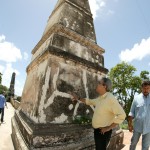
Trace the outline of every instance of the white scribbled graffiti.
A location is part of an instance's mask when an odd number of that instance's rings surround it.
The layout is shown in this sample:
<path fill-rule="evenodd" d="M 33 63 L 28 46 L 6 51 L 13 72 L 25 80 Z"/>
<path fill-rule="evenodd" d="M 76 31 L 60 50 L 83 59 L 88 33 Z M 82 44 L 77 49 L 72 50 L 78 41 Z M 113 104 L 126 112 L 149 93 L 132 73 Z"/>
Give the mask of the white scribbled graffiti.
<path fill-rule="evenodd" d="M 60 92 L 57 88 L 57 83 L 60 71 L 59 67 L 57 68 L 57 72 L 55 73 L 53 77 L 52 82 L 54 89 L 54 91 L 48 99 L 47 102 L 45 102 L 46 98 L 47 91 L 49 90 L 49 83 L 50 79 L 51 69 L 49 66 L 46 72 L 45 81 L 45 82 L 42 88 L 42 94 L 40 103 L 39 108 L 39 116 L 38 121 L 41 123 L 46 123 L 46 114 L 44 113 L 44 109 L 48 108 L 52 103 L 53 105 L 54 99 L 54 98 L 59 96 L 61 97 L 68 98 L 72 99 L 72 95 L 68 93 L 62 92 Z M 82 78 L 83 82 L 86 95 L 86 98 L 89 98 L 89 96 L 87 84 L 87 78 L 86 74 L 87 74 L 86 70 L 83 70 Z M 55 123 L 53 122 L 57 123 L 62 123 L 67 120 L 66 117 L 66 115 L 64 119 L 63 118 L 63 111 L 61 115 L 61 116 L 57 118 L 54 119 L 56 120 L 52 122 Z M 79 107 L 81 102 L 78 101 L 75 106 L 74 109 L 73 113 L 73 117 L 75 117 L 77 115 L 77 111 Z M 73 109 L 73 105 L 70 105 L 69 108 L 70 110 Z M 92 106 L 91 108 L 94 110 L 94 109 Z M 60 121 L 59 119 L 60 117 Z"/>

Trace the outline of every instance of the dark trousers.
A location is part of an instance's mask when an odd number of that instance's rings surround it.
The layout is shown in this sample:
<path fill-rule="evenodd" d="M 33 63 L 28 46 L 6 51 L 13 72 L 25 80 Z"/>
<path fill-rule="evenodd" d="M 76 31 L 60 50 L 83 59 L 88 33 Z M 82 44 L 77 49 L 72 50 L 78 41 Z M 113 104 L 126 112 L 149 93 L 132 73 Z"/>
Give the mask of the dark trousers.
<path fill-rule="evenodd" d="M 4 117 L 4 108 L 0 108 L 1 120 L 2 123 L 4 120 L 3 121 Z"/>
<path fill-rule="evenodd" d="M 101 130 L 99 129 L 94 129 L 94 136 L 96 148 L 96 150 L 106 150 L 107 146 L 109 143 L 111 137 L 112 131 L 112 130 L 109 131 L 104 134 L 101 134 Z"/>

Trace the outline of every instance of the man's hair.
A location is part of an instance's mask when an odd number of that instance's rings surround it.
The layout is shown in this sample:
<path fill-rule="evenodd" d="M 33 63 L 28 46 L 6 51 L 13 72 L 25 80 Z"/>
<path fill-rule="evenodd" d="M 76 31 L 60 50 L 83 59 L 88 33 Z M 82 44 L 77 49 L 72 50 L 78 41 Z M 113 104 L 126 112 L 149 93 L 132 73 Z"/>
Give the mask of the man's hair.
<path fill-rule="evenodd" d="M 6 93 L 5 89 L 3 92 L 2 90 L 2 94 L 5 95 Z"/>
<path fill-rule="evenodd" d="M 4 95 L 6 92 L 5 91 L 1 91 L 0 94 Z"/>
<path fill-rule="evenodd" d="M 103 81 L 103 85 L 107 86 L 106 87 L 106 91 L 108 92 L 111 91 L 112 87 L 112 83 L 110 79 L 105 77 L 104 77 L 100 80 Z"/>
<path fill-rule="evenodd" d="M 150 81 L 148 80 L 144 80 L 142 83 L 142 87 L 149 86 L 150 86 Z"/>

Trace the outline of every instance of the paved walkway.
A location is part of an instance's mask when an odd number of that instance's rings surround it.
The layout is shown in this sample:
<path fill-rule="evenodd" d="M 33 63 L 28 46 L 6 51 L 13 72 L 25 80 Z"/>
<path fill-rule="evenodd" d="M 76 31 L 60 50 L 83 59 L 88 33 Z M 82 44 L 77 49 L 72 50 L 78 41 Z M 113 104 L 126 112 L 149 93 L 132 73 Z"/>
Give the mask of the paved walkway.
<path fill-rule="evenodd" d="M 5 112 L 5 116 L 4 118 L 6 123 L 5 124 L 1 124 L 0 127 L 0 150 L 14 150 L 14 149 L 11 137 L 12 130 L 11 125 L 11 118 L 13 117 L 14 113 L 14 109 L 10 103 L 6 104 L 8 105 L 8 110 L 6 107 Z M 123 149 L 121 150 L 129 150 L 130 141 L 132 136 L 132 133 L 128 132 L 130 131 L 124 130 L 125 137 L 124 140 L 124 145 L 125 145 Z M 137 146 L 136 150 L 141 150 L 141 138 Z"/>
<path fill-rule="evenodd" d="M 11 119 L 14 114 L 14 109 L 10 103 L 7 103 L 8 107 L 8 110 L 6 107 L 5 112 L 4 121 L 6 122 L 5 124 L 1 124 L 0 127 L 0 150 L 14 150 L 14 149 L 11 137 L 12 130 L 11 127 Z"/>
<path fill-rule="evenodd" d="M 133 134 L 128 131 L 129 130 L 124 130 L 124 135 L 125 135 L 124 139 L 124 143 L 125 147 L 121 150 L 129 150 L 130 143 L 132 135 Z M 139 141 L 137 146 L 136 149 L 137 150 L 141 150 L 141 141 L 142 141 L 140 137 L 140 141 Z"/>

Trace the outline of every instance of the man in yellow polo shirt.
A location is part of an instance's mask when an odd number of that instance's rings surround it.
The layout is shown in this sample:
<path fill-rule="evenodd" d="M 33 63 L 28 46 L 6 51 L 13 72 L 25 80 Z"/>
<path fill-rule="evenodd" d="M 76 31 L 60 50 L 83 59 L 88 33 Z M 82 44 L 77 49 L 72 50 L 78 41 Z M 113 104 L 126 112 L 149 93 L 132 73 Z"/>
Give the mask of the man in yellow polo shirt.
<path fill-rule="evenodd" d="M 107 78 L 103 77 L 99 82 L 97 88 L 96 87 L 96 91 L 100 96 L 97 98 L 92 100 L 88 99 L 81 98 L 77 97 L 79 96 L 73 95 L 73 100 L 77 100 L 81 101 L 86 104 L 95 106 L 95 109 L 92 121 L 92 125 L 94 129 L 94 136 L 96 148 L 96 150 L 106 150 L 106 149 L 111 137 L 112 129 L 118 125 L 119 124 L 123 122 L 126 116 L 124 111 L 123 109 L 116 98 L 109 92 L 111 90 L 112 86 L 111 80 Z"/>

